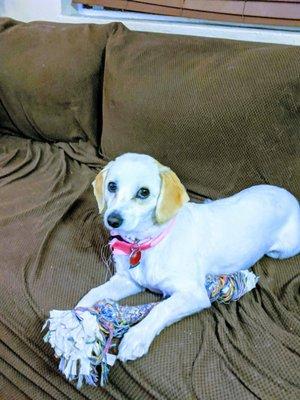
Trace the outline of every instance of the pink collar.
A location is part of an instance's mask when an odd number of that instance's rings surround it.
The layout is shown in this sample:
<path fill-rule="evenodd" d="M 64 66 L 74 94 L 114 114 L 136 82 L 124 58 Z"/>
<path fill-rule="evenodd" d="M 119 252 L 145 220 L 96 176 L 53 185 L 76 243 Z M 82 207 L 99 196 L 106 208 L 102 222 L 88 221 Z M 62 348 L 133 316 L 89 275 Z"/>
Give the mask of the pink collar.
<path fill-rule="evenodd" d="M 139 264 L 141 257 L 141 251 L 146 250 L 155 246 L 163 240 L 171 230 L 175 222 L 175 218 L 173 218 L 166 227 L 157 237 L 145 240 L 141 242 L 130 242 L 123 240 L 125 239 L 120 240 L 116 237 L 114 237 L 109 241 L 109 245 L 112 252 L 117 255 L 130 255 L 130 268 L 137 266 Z"/>

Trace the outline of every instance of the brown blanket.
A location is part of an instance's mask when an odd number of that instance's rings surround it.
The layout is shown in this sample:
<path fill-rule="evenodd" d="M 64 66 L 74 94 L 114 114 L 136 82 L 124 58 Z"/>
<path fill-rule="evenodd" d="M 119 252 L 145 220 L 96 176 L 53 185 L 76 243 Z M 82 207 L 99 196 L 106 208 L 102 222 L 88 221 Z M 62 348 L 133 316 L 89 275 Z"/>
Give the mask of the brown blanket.
<path fill-rule="evenodd" d="M 111 157 L 116 145 L 116 153 L 128 150 L 128 142 L 115 136 L 121 128 L 120 117 L 127 128 L 121 135 L 127 134 L 133 151 L 144 151 L 173 166 L 196 199 L 206 196 L 218 197 L 249 184 L 265 182 L 285 186 L 300 198 L 299 133 L 300 88 L 299 49 L 286 46 L 251 45 L 227 41 L 171 37 L 163 35 L 130 34 L 121 26 L 108 25 L 104 27 L 49 24 L 40 23 L 23 24 L 2 20 L 0 26 L 0 59 L 5 61 L 0 67 L 0 398 L 7 399 L 196 399 L 286 399 L 295 400 L 300 398 L 300 322 L 299 318 L 300 256 L 281 261 L 264 258 L 253 267 L 260 279 L 258 287 L 235 304 L 215 305 L 210 309 L 187 318 L 164 330 L 154 342 L 147 356 L 127 364 L 116 363 L 111 372 L 109 385 L 105 389 L 84 387 L 79 391 L 57 372 L 57 363 L 50 348 L 42 342 L 41 327 L 50 310 L 72 308 L 79 298 L 91 288 L 104 282 L 110 275 L 100 260 L 100 247 L 107 243 L 107 232 L 103 229 L 90 184 L 99 168 L 105 164 L 100 154 Z M 156 41 L 168 39 L 171 53 L 173 40 L 181 47 L 186 40 L 187 55 L 194 54 L 193 62 L 187 58 L 182 74 L 188 84 L 186 71 L 197 66 L 200 80 L 202 63 L 197 63 L 196 53 L 216 70 L 222 68 L 222 56 L 230 58 L 232 53 L 239 61 L 239 51 L 256 61 L 251 78 L 256 77 L 257 65 L 269 71 L 272 53 L 286 65 L 292 65 L 286 75 L 280 70 L 274 84 L 265 84 L 275 96 L 260 102 L 261 113 L 268 104 L 275 114 L 264 116 L 262 129 L 254 134 L 251 150 L 241 146 L 251 120 L 239 130 L 237 117 L 230 130 L 230 115 L 221 117 L 227 124 L 218 137 L 218 124 L 205 135 L 205 128 L 198 136 L 194 134 L 192 147 L 189 132 L 194 129 L 194 122 L 186 122 L 181 131 L 185 141 L 176 131 L 166 133 L 168 140 L 172 140 L 173 148 L 163 140 L 165 126 L 161 123 L 164 112 L 170 122 L 178 117 L 176 110 L 170 118 L 171 105 L 162 99 L 154 123 L 147 119 L 147 100 L 141 110 L 143 126 L 140 130 L 134 109 L 140 101 L 135 66 L 146 57 L 159 65 L 164 60 L 150 52 L 162 49 Z M 52 68 L 60 73 L 59 63 L 53 61 L 62 46 L 60 60 L 65 63 L 64 55 L 72 45 L 82 71 L 74 84 L 74 74 L 68 75 L 65 109 L 58 108 L 64 94 L 54 83 L 64 85 L 63 77 L 51 81 Z M 141 53 L 127 50 L 126 65 L 120 61 L 119 80 L 114 75 L 113 56 L 118 41 L 126 40 L 122 47 L 137 43 L 134 35 L 141 35 L 140 43 L 144 43 Z M 102 86 L 104 48 L 109 37 L 104 85 L 104 128 L 101 141 L 101 95 L 93 107 L 86 105 L 87 92 L 91 101 Z M 213 153 L 214 144 L 218 149 L 214 160 L 219 178 L 222 171 L 222 159 L 231 164 L 244 158 L 243 168 L 229 170 L 217 181 L 206 152 Z M 254 98 L 245 98 L 240 94 L 232 112 L 249 101 L 249 114 L 256 125 L 255 115 L 259 111 Z M 147 302 L 159 298 L 148 292 L 126 300 L 128 304 Z M 128 94 L 132 113 L 132 126 L 123 113 Z M 44 42 L 32 44 L 31 30 L 45 34 Z M 222 95 L 227 74 L 218 74 L 223 77 L 214 87 Z M 216 121 L 215 106 L 206 104 L 205 109 L 212 121 Z M 41 91 L 41 82 L 48 81 L 49 99 Z M 48 49 L 44 71 L 38 58 Z M 174 73 L 181 91 L 185 90 L 176 69 Z M 119 104 L 111 95 L 118 84 Z M 208 49 L 213 46 L 214 51 L 208 57 L 199 43 Z M 76 46 L 76 35 L 89 46 Z M 130 81 L 133 94 L 121 88 Z M 30 71 L 35 86 L 25 82 Z M 145 82 L 151 87 L 149 71 L 144 76 Z M 277 100 L 277 93 L 285 95 L 286 102 Z M 76 100 L 84 107 L 80 113 L 75 106 Z M 271 54 L 267 64 L 261 54 Z M 200 149 L 205 143 L 205 152 L 196 152 L 194 147 Z M 193 164 L 188 157 L 188 151 L 197 161 Z M 168 79 L 172 79 L 172 69 L 170 65 Z M 144 90 L 150 101 L 153 94 Z M 267 71 L 260 85 L 269 77 Z M 246 166 L 251 166 L 250 178 Z M 25 52 L 30 51 L 24 64 Z M 245 85 L 252 86 L 248 77 Z M 191 51 L 191 42 L 196 43 Z"/>

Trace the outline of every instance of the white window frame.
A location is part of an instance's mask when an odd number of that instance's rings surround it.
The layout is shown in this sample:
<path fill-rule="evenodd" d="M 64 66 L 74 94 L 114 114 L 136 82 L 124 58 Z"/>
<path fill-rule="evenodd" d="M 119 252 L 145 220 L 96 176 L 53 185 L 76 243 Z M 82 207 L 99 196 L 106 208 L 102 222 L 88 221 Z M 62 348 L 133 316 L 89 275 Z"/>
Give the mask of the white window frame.
<path fill-rule="evenodd" d="M 36 20 L 45 20 L 58 22 L 75 23 L 90 23 L 103 24 L 116 21 L 124 23 L 128 28 L 132 30 L 178 34 L 227 39 L 269 43 L 286 44 L 300 46 L 300 29 L 289 27 L 276 27 L 264 25 L 243 25 L 234 23 L 230 24 L 213 21 L 209 21 L 149 14 L 117 11 L 102 10 L 98 7 L 88 10 L 77 4 L 72 4 L 71 0 L 0 0 L 0 16 L 4 16 L 11 17 L 26 22 Z"/>

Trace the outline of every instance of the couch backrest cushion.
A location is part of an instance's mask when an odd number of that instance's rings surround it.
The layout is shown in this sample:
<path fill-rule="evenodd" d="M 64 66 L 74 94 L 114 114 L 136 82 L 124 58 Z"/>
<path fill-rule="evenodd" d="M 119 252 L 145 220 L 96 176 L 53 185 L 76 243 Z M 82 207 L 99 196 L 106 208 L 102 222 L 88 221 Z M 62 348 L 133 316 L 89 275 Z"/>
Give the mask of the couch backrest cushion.
<path fill-rule="evenodd" d="M 5 129 L 10 133 L 40 140 L 53 141 L 75 141 L 80 139 L 90 140 L 95 146 L 100 137 L 101 127 L 101 100 L 104 54 L 108 35 L 116 28 L 117 24 L 100 25 L 84 24 L 62 24 L 46 22 L 19 23 L 15 21 L 2 19 L 0 23 L 0 129 Z"/>
<path fill-rule="evenodd" d="M 172 35 L 132 32 L 124 30 L 111 35 L 107 42 L 104 82 L 103 107 L 103 128 L 101 151 L 106 158 L 110 159 L 124 152 L 131 151 L 150 154 L 174 169 L 190 191 L 209 197 L 217 197 L 230 194 L 255 183 L 268 183 L 283 186 L 300 195 L 300 47 L 253 43 Z"/>

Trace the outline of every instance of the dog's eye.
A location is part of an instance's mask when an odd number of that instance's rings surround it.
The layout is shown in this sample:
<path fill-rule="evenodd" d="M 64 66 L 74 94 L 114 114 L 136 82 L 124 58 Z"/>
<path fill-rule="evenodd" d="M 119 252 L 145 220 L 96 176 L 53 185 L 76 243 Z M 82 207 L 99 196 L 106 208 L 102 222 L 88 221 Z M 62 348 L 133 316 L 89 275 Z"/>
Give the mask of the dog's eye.
<path fill-rule="evenodd" d="M 112 193 L 116 192 L 117 188 L 117 184 L 114 182 L 109 182 L 107 188 L 108 186 L 108 191 Z"/>
<path fill-rule="evenodd" d="M 136 195 L 137 198 L 143 199 L 147 198 L 150 194 L 150 193 L 149 189 L 145 188 L 143 188 L 143 187 L 139 189 Z"/>

